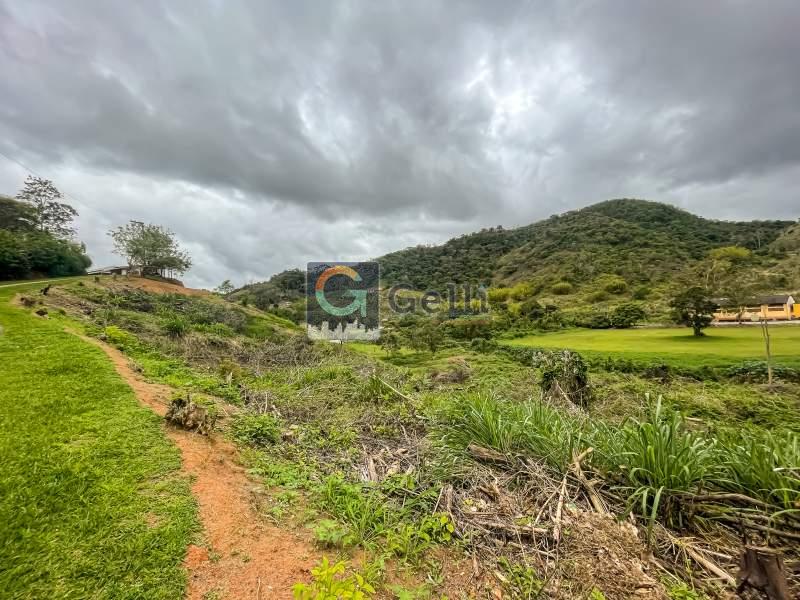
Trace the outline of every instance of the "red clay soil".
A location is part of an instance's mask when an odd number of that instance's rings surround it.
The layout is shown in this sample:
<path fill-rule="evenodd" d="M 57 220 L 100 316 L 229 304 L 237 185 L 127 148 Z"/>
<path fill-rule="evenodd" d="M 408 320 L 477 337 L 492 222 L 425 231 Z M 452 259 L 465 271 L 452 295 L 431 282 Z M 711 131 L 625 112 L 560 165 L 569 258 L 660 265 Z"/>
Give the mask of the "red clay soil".
<path fill-rule="evenodd" d="M 266 600 L 292 597 L 291 588 L 294 583 L 308 580 L 313 561 L 313 549 L 296 535 L 266 523 L 254 507 L 254 491 L 259 488 L 248 479 L 243 468 L 236 463 L 236 450 L 232 444 L 219 438 L 210 439 L 194 433 L 167 427 L 166 432 L 182 453 L 182 469 L 193 478 L 192 491 L 198 502 L 207 548 L 193 545 L 188 548 L 184 563 L 188 573 L 187 599 L 200 600 L 214 592 L 221 598 Z M 132 370 L 125 356 L 116 349 L 96 340 L 85 338 L 103 349 L 112 361 L 117 371 L 131 387 L 142 404 L 163 417 L 172 391 L 168 386 L 145 382 Z"/>
<path fill-rule="evenodd" d="M 112 284 L 117 283 L 124 284 L 124 286 L 139 289 L 152 293 L 170 293 L 194 296 L 207 296 L 212 294 L 208 290 L 188 288 L 168 282 L 133 276 L 125 276 L 110 280 Z M 108 284 L 109 280 L 106 276 L 102 281 Z"/>

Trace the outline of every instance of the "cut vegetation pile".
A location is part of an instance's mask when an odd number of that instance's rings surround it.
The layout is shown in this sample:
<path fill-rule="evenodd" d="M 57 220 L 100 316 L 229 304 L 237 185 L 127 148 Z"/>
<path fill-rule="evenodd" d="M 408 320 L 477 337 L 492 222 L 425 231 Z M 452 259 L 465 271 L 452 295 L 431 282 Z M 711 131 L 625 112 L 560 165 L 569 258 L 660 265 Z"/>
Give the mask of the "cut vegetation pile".
<path fill-rule="evenodd" d="M 273 489 L 267 515 L 281 523 L 307 526 L 331 562 L 319 565 L 313 583 L 297 586 L 299 598 L 334 589 L 404 598 L 456 598 L 475 590 L 498 597 L 623 598 L 699 598 L 730 590 L 745 538 L 749 544 L 779 551 L 783 555 L 791 589 L 797 591 L 797 543 L 800 538 L 800 445 L 796 433 L 796 388 L 789 383 L 783 394 L 737 383 L 716 383 L 711 393 L 704 384 L 675 377 L 661 381 L 591 369 L 577 353 L 552 353 L 533 368 L 492 349 L 470 351 L 467 343 L 454 343 L 441 353 L 311 344 L 301 339 L 289 322 L 212 297 L 158 295 L 128 288 L 118 281 L 54 288 L 46 299 L 55 320 L 61 308 L 88 332 L 122 349 L 145 376 L 174 386 L 200 405 L 221 407 L 218 426 L 241 445 L 248 468 Z M 441 378 L 441 373 L 455 370 L 467 376 Z M 337 559 L 352 561 L 345 569 Z"/>

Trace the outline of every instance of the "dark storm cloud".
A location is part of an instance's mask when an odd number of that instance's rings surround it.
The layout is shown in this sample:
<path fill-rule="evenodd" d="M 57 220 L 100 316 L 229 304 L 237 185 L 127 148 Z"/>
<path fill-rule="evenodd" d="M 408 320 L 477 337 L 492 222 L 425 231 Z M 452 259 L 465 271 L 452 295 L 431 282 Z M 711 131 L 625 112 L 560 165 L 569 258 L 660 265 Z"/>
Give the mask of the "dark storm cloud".
<path fill-rule="evenodd" d="M 58 173 L 80 197 L 82 237 L 106 259 L 108 244 L 99 228 L 133 217 L 169 223 L 202 260 L 196 271 L 205 283 L 226 275 L 261 276 L 327 252 L 363 258 L 414 243 L 439 240 L 481 225 L 515 224 L 610 197 L 633 196 L 669 201 L 715 217 L 797 217 L 795 184 L 800 166 L 800 35 L 800 4 L 795 2 L 657 3 L 601 2 L 240 2 L 223 0 L 141 3 L 0 1 L 0 150 L 49 174 Z M 14 177 L 6 177 L 3 186 L 18 185 Z M 219 237 L 221 222 L 229 234 Z"/>

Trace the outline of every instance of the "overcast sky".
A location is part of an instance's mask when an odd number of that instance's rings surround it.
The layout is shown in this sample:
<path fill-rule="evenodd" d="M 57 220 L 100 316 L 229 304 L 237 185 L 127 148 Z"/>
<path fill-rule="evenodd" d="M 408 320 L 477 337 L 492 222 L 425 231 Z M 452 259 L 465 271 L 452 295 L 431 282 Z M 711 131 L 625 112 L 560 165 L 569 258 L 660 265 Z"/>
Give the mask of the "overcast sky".
<path fill-rule="evenodd" d="M 227 277 L 239 285 L 312 260 L 363 259 L 419 243 L 433 243 L 489 225 L 514 226 L 613 197 L 637 197 L 673 203 L 705 216 L 729 219 L 800 217 L 800 3 L 796 1 L 650 2 L 374 1 L 357 2 L 236 0 L 123 1 L 0 0 L 0 151 L 55 182 L 80 212 L 77 229 L 96 265 L 117 264 L 105 231 L 132 218 L 171 227 L 196 263 L 184 279 L 191 285 L 214 286 Z M 0 156 L 0 193 L 15 194 L 28 172 Z"/>

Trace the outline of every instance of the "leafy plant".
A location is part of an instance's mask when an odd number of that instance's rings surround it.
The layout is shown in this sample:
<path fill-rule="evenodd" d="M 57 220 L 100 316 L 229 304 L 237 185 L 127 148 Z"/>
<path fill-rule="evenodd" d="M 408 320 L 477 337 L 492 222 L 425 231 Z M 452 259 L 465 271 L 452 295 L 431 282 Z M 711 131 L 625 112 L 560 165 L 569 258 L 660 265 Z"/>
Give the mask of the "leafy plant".
<path fill-rule="evenodd" d="M 451 541 L 454 530 L 454 526 L 448 515 L 444 514 L 425 515 L 419 523 L 401 523 L 391 530 L 387 537 L 387 546 L 392 553 L 413 563 L 417 562 L 425 552 L 436 544 L 447 543 Z"/>
<path fill-rule="evenodd" d="M 346 563 L 341 561 L 331 565 L 326 556 L 322 561 L 312 569 L 313 582 L 310 584 L 298 583 L 293 586 L 293 596 L 295 600 L 365 600 L 371 597 L 375 592 L 374 588 L 366 581 L 363 575 L 356 573 L 346 576 Z"/>
<path fill-rule="evenodd" d="M 339 548 L 349 546 L 353 541 L 353 537 L 348 528 L 335 520 L 329 519 L 324 519 L 315 524 L 312 528 L 315 539 L 319 544 L 325 547 Z"/>
<path fill-rule="evenodd" d="M 240 443 L 256 446 L 267 446 L 277 443 L 280 439 L 280 428 L 278 422 L 272 415 L 266 414 L 259 415 L 251 414 L 239 414 L 233 420 L 231 426 L 231 433 L 233 438 Z"/>
<path fill-rule="evenodd" d="M 170 337 L 175 338 L 180 338 L 184 336 L 189 329 L 190 326 L 187 320 L 181 317 L 176 316 L 166 319 L 162 326 L 163 331 Z"/>
<path fill-rule="evenodd" d="M 498 561 L 498 565 L 505 576 L 504 589 L 513 600 L 531 600 L 539 597 L 544 586 L 544 582 L 539 577 L 534 569 L 526 565 L 518 563 L 513 563 L 503 556 Z"/>
<path fill-rule="evenodd" d="M 675 516 L 681 517 L 678 507 L 669 502 L 671 492 L 692 490 L 705 480 L 711 473 L 714 463 L 714 442 L 685 429 L 682 417 L 678 411 L 664 411 L 660 395 L 655 404 L 650 406 L 648 420 L 640 422 L 632 419 L 621 430 L 621 447 L 617 456 L 612 458 L 616 466 L 620 464 L 627 480 L 629 509 L 638 509 L 641 515 L 648 519 L 648 532 L 652 532 L 652 527 L 660 512 L 666 513 L 667 522 L 672 524 Z"/>

